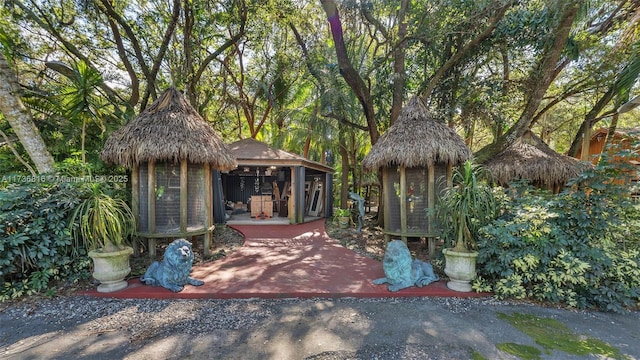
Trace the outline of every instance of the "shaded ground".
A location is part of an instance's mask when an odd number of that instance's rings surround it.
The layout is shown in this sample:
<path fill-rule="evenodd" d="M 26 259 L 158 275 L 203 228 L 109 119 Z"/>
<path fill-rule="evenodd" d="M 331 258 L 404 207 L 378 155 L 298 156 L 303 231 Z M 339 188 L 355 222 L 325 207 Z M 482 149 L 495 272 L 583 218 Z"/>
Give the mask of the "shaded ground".
<path fill-rule="evenodd" d="M 337 223 L 329 219 L 326 224 L 326 231 L 329 236 L 340 241 L 342 245 L 360 254 L 379 261 L 383 258 L 386 247 L 386 240 L 384 236 L 383 229 L 377 225 L 377 213 L 367 213 L 360 235 L 356 233 L 357 224 L 352 224 L 350 228 L 341 230 Z M 434 265 L 435 272 L 442 278 L 447 278 L 443 271 L 444 265 L 444 259 L 436 252 L 434 259 L 430 259 L 426 239 L 409 239 L 407 244 L 413 258 L 429 262 Z"/>
<path fill-rule="evenodd" d="M 0 312 L 0 358 L 5 359 L 248 359 L 300 360 L 441 359 L 640 359 L 640 318 L 638 312 L 622 315 L 546 308 L 524 304 L 510 304 L 487 299 L 427 298 L 362 300 L 355 299 L 207 300 L 107 299 L 72 296 L 12 305 Z M 532 325 L 527 329 L 512 325 L 510 318 L 531 319 L 544 324 L 551 321 L 566 325 L 563 333 L 577 340 L 563 338 L 545 339 L 537 335 L 548 328 Z"/>
<path fill-rule="evenodd" d="M 385 251 L 386 243 L 382 229 L 377 224 L 376 213 L 367 214 L 361 234 L 356 234 L 356 227 L 353 223 L 349 229 L 340 229 L 337 223 L 329 219 L 325 222 L 326 231 L 329 236 L 339 241 L 344 246 L 364 256 L 381 261 Z M 214 247 L 212 256 L 206 259 L 202 257 L 203 251 L 201 239 L 196 239 L 194 249 L 194 265 L 214 260 L 231 254 L 245 242 L 243 236 L 232 228 L 222 225 L 216 225 L 214 232 Z M 153 260 L 161 260 L 169 240 L 159 240 L 157 246 L 157 254 L 156 259 L 151 259 L 144 255 L 146 248 L 142 243 L 143 256 L 136 258 L 131 257 L 131 264 L 132 270 L 131 277 L 140 277 Z M 412 241 L 408 244 L 413 257 L 423 260 L 428 260 L 428 250 L 424 241 Z"/>
<path fill-rule="evenodd" d="M 244 235 L 244 244 L 225 256 L 212 261 L 200 262 L 192 268 L 191 276 L 204 282 L 203 286 L 187 286 L 177 294 L 161 287 L 146 286 L 137 279 L 130 279 L 126 289 L 113 293 L 99 293 L 93 289 L 81 294 L 101 297 L 124 298 L 184 299 L 219 298 L 223 299 L 274 298 L 354 297 L 360 298 L 419 297 L 441 296 L 448 297 L 491 296 L 486 293 L 459 293 L 447 288 L 445 281 L 438 281 L 427 286 L 406 288 L 396 292 L 390 292 L 386 285 L 375 285 L 372 280 L 384 277 L 382 262 L 359 254 L 343 245 L 337 240 L 328 236 L 326 232 L 326 220 L 320 219 L 302 224 L 290 225 L 266 225 L 262 226 L 233 224 L 229 226 Z"/>

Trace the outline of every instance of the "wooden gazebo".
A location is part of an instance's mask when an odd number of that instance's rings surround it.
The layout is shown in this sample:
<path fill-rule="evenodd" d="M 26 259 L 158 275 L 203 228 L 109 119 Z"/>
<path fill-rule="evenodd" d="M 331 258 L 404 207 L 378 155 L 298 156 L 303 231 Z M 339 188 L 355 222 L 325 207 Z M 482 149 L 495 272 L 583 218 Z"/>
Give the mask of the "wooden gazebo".
<path fill-rule="evenodd" d="M 462 139 L 456 132 L 444 124 L 434 121 L 420 98 L 415 96 L 406 105 L 395 123 L 379 139 L 362 161 L 363 168 L 370 171 L 381 170 L 383 176 L 382 195 L 384 218 L 384 231 L 388 241 L 392 236 L 399 237 L 406 242 L 408 237 L 425 237 L 429 239 L 429 249 L 432 254 L 435 248 L 435 239 L 438 235 L 434 222 L 432 210 L 435 206 L 438 193 L 450 184 L 453 166 L 457 166 L 471 157 L 471 152 Z"/>
<path fill-rule="evenodd" d="M 526 180 L 536 187 L 550 190 L 557 194 L 569 180 L 576 177 L 586 168 L 587 164 L 576 159 L 556 152 L 528 129 L 522 136 L 504 150 L 494 156 L 483 164 L 492 181 L 502 186 L 507 186 L 510 182 L 518 180 Z"/>
<path fill-rule="evenodd" d="M 149 255 L 155 257 L 155 239 L 186 237 L 204 235 L 204 253 L 208 256 L 212 240 L 213 222 L 212 199 L 212 169 L 227 171 L 236 168 L 236 161 L 227 146 L 177 89 L 169 88 L 137 117 L 116 131 L 107 140 L 100 157 L 106 162 L 121 165 L 131 169 L 132 209 L 136 217 L 138 236 L 149 239 Z"/>
<path fill-rule="evenodd" d="M 333 189 L 333 169 L 328 165 L 308 159 L 302 156 L 279 149 L 271 147 L 265 143 L 251 138 L 247 138 L 229 144 L 229 149 L 236 159 L 238 164 L 237 169 L 222 175 L 225 199 L 234 203 L 246 203 L 251 199 L 251 216 L 263 214 L 269 217 L 273 216 L 273 210 L 268 208 L 273 204 L 279 217 L 287 217 L 290 224 L 297 224 L 305 222 L 306 216 L 312 219 L 330 216 L 333 205 L 332 193 Z M 258 198 L 262 199 L 260 203 L 256 202 Z"/>

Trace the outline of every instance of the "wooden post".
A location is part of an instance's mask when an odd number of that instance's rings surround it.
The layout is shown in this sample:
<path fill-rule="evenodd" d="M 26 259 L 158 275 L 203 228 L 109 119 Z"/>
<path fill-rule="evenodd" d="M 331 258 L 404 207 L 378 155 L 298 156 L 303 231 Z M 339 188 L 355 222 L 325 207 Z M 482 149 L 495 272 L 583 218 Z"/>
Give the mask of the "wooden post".
<path fill-rule="evenodd" d="M 152 234 L 156 232 L 155 213 L 156 208 L 155 199 L 156 176 L 155 171 L 155 164 L 152 159 L 148 164 L 148 194 L 147 198 L 148 208 L 148 232 Z M 156 255 L 156 238 L 148 238 L 149 256 L 154 259 Z"/>
<path fill-rule="evenodd" d="M 131 176 L 132 199 L 132 203 L 131 208 L 134 216 L 135 222 L 135 226 L 136 230 L 140 231 L 140 196 L 139 181 L 140 183 L 139 174 L 139 169 L 138 164 L 134 164 L 132 169 Z M 141 254 L 139 253 L 138 238 L 134 234 L 132 243 L 134 250 L 134 256 L 138 256 Z"/>
<path fill-rule="evenodd" d="M 404 166 L 400 166 L 400 210 L 401 232 L 402 233 L 401 240 L 407 244 L 407 237 L 406 235 L 408 230 L 407 227 L 407 197 L 406 170 Z"/>
<path fill-rule="evenodd" d="M 428 215 L 427 232 L 431 235 L 433 232 L 433 225 L 434 219 L 433 212 L 435 208 L 436 189 L 435 182 L 435 165 L 428 165 L 427 170 L 427 179 L 428 189 L 427 200 L 427 204 L 429 211 Z M 433 255 L 435 254 L 435 237 L 429 236 L 427 239 L 429 255 L 430 259 L 433 259 Z"/>
<path fill-rule="evenodd" d="M 187 232 L 188 218 L 188 163 L 186 159 L 182 159 L 180 162 L 180 232 L 185 233 Z"/>
<path fill-rule="evenodd" d="M 390 190 L 388 188 L 389 181 L 389 177 L 388 173 L 391 169 L 386 167 L 382 169 L 382 199 L 386 202 L 383 206 L 384 225 L 385 233 L 385 239 L 388 243 L 391 239 L 390 235 L 388 233 L 390 230 L 390 209 L 388 205 L 390 202 L 388 198 L 391 194 Z"/>
<path fill-rule="evenodd" d="M 296 224 L 296 215 L 297 207 L 296 209 L 297 197 L 297 185 L 298 179 L 297 179 L 295 167 L 291 167 L 290 170 L 291 170 L 290 195 L 288 201 L 288 217 L 291 224 Z"/>
<path fill-rule="evenodd" d="M 592 131 L 591 127 L 590 125 L 585 128 L 585 130 L 583 136 L 582 146 L 581 153 L 581 160 L 586 161 L 591 161 L 590 156 L 590 143 Z"/>
<path fill-rule="evenodd" d="M 212 241 L 213 237 L 211 231 L 208 230 L 213 226 L 213 214 L 212 207 L 213 203 L 212 199 L 213 195 L 213 191 L 212 171 L 211 167 L 209 163 L 204 163 L 204 176 L 205 196 L 204 200 L 206 217 L 205 222 L 206 231 L 204 235 L 203 254 L 206 257 L 210 256 L 210 250 L 212 246 Z"/>

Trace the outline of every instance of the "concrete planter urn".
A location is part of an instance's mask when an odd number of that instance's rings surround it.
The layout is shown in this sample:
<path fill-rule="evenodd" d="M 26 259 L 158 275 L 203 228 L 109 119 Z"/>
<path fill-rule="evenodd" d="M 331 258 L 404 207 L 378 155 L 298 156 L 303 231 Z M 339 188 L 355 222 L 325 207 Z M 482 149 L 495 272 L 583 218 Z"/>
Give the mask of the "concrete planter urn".
<path fill-rule="evenodd" d="M 449 289 L 462 292 L 468 292 L 472 290 L 471 282 L 476 276 L 476 260 L 478 256 L 475 239 L 479 236 L 479 229 L 494 220 L 499 215 L 499 208 L 490 188 L 481 176 L 482 168 L 467 161 L 452 174 L 452 186 L 446 189 L 440 198 L 437 208 L 437 216 L 441 229 L 450 229 L 443 234 L 446 240 L 456 246 L 442 250 L 445 257 L 445 273 L 451 280 L 446 284 Z"/>
<path fill-rule="evenodd" d="M 470 292 L 472 289 L 471 282 L 476 276 L 476 259 L 479 253 L 475 252 L 458 252 L 451 249 L 443 249 L 446 263 L 444 272 L 449 277 L 449 281 L 447 283 L 447 287 L 452 290 L 462 292 Z"/>
<path fill-rule="evenodd" d="M 124 200 L 110 196 L 102 189 L 103 183 L 90 183 L 85 196 L 73 213 L 69 225 L 74 238 L 74 246 L 84 246 L 87 250 L 94 263 L 93 277 L 101 283 L 97 288 L 97 292 L 111 292 L 124 289 L 128 284 L 124 279 L 131 271 L 129 264 L 129 257 L 133 252 L 133 248 L 129 246 L 128 238 L 135 233 L 135 218 L 130 208 Z"/>
<path fill-rule="evenodd" d="M 349 209 L 345 209 L 339 208 L 335 210 L 335 220 L 337 220 L 340 229 L 345 229 L 349 228 L 351 220 L 350 215 L 351 217 L 351 210 Z"/>
<path fill-rule="evenodd" d="M 348 217 L 339 217 L 338 220 L 339 227 L 342 229 L 346 229 L 349 227 L 350 223 L 350 218 Z"/>
<path fill-rule="evenodd" d="M 93 259 L 94 267 L 93 277 L 101 283 L 97 288 L 97 292 L 112 292 L 124 289 L 128 286 L 128 282 L 124 280 L 131 271 L 129 260 L 130 255 L 134 252 L 132 247 L 126 247 L 121 250 L 115 251 L 104 252 L 96 250 L 90 251 L 88 255 Z"/>

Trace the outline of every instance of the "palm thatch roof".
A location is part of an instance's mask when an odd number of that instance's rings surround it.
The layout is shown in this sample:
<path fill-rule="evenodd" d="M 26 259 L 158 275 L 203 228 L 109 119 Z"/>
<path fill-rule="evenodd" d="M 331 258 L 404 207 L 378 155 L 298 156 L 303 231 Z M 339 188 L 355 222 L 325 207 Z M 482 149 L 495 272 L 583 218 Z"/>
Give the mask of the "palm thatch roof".
<path fill-rule="evenodd" d="M 229 144 L 230 150 L 237 160 L 239 167 L 246 166 L 269 166 L 274 165 L 279 167 L 286 166 L 302 166 L 327 173 L 331 173 L 335 172 L 332 168 L 324 164 L 310 160 L 302 156 L 279 149 L 275 149 L 264 143 L 252 138 L 246 138 Z"/>
<path fill-rule="evenodd" d="M 549 186 L 563 185 L 569 180 L 580 174 L 588 165 L 574 158 L 556 152 L 529 130 L 525 134 L 504 150 L 484 163 L 484 168 L 495 182 L 501 185 L 505 185 L 514 180 L 524 179 Z"/>
<path fill-rule="evenodd" d="M 433 120 L 422 100 L 416 96 L 409 101 L 402 110 L 397 120 L 379 139 L 362 161 L 362 165 L 365 169 L 370 171 L 393 165 L 403 166 L 408 168 L 432 166 L 437 163 L 450 163 L 457 166 L 471 157 L 471 152 L 462 139 L 454 130 Z"/>
<path fill-rule="evenodd" d="M 107 162 L 125 166 L 130 168 L 141 163 L 152 161 L 161 162 L 178 162 L 185 158 L 189 163 L 201 164 L 208 163 L 218 170 L 227 171 L 237 167 L 236 160 L 226 144 L 221 140 L 213 129 L 197 112 L 176 88 L 170 87 L 161 96 L 134 119 L 113 133 L 107 140 L 100 157 Z"/>

